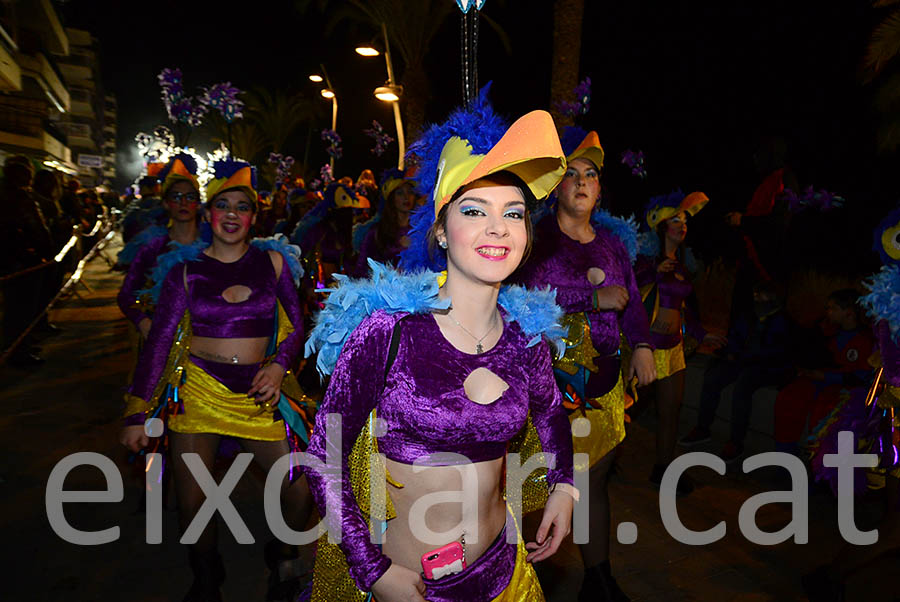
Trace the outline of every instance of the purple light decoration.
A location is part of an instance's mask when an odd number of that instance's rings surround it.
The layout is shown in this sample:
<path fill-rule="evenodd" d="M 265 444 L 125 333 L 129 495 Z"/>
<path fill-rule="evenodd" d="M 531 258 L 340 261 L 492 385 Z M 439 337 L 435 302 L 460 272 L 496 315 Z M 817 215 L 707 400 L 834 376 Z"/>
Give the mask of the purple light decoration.
<path fill-rule="evenodd" d="M 323 188 L 331 184 L 334 180 L 333 172 L 330 164 L 326 164 L 321 167 L 320 172 L 320 177 Z"/>
<path fill-rule="evenodd" d="M 209 87 L 200 88 L 204 91 L 202 95 L 199 99 L 199 103 L 211 110 L 218 110 L 221 114 L 227 123 L 231 124 L 236 119 L 243 118 L 242 111 L 244 104 L 237 96 L 242 91 L 231 85 L 231 82 L 222 82 Z"/>
<path fill-rule="evenodd" d="M 342 154 L 341 142 L 341 138 L 336 131 L 329 129 L 324 129 L 321 134 L 321 139 L 329 144 L 326 149 L 328 155 L 335 159 L 341 158 Z"/>
<path fill-rule="evenodd" d="M 373 138 L 375 142 L 375 147 L 370 151 L 380 157 L 386 150 L 387 146 L 395 140 L 392 137 L 384 131 L 383 127 L 377 120 L 373 120 L 371 128 L 363 130 L 365 134 Z"/>
<path fill-rule="evenodd" d="M 295 161 L 292 156 L 283 156 L 278 153 L 270 153 L 268 161 L 276 165 L 276 186 L 287 181 L 290 176 L 290 171 Z"/>
<path fill-rule="evenodd" d="M 639 177 L 643 179 L 647 177 L 647 173 L 644 166 L 644 156 L 643 152 L 639 150 L 635 152 L 629 149 L 622 154 L 621 162 L 631 169 L 632 175 Z"/>
<path fill-rule="evenodd" d="M 174 123 L 184 123 L 193 129 L 199 126 L 208 109 L 200 102 L 196 104 L 191 98 L 184 95 L 182 73 L 180 69 L 164 68 L 158 76 L 162 97 L 169 119 Z"/>
<path fill-rule="evenodd" d="M 591 81 L 590 77 L 585 77 L 575 88 L 573 92 L 575 99 L 574 101 L 560 101 L 555 104 L 555 108 L 562 114 L 569 117 L 575 117 L 586 114 L 590 111 L 591 91 Z"/>
<path fill-rule="evenodd" d="M 787 203 L 788 210 L 794 214 L 809 208 L 825 212 L 842 207 L 845 202 L 844 198 L 840 196 L 823 189 L 816 191 L 811 185 L 799 194 L 791 189 L 785 189 L 780 198 Z"/>

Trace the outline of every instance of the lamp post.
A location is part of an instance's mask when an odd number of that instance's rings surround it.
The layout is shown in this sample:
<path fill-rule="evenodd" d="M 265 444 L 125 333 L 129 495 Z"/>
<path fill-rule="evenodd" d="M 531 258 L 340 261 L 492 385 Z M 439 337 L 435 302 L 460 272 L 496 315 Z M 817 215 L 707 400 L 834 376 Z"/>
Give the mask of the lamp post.
<path fill-rule="evenodd" d="M 321 83 L 324 75 L 324 80 L 327 87 L 321 90 L 320 93 L 323 98 L 331 100 L 332 106 L 332 131 L 336 132 L 337 117 L 338 111 L 338 104 L 336 94 L 333 86 L 327 74 L 324 64 L 320 64 L 322 75 L 312 73 L 309 77 L 310 81 L 317 83 Z M 335 160 L 333 156 L 330 159 L 330 166 L 333 172 Z"/>
<path fill-rule="evenodd" d="M 382 30 L 385 46 L 385 58 L 388 78 L 387 85 L 376 88 L 374 94 L 378 99 L 392 104 L 395 121 L 399 151 L 398 164 L 398 169 L 404 170 L 405 139 L 399 105 L 399 98 L 403 88 L 399 86 L 395 82 L 389 47 L 389 41 L 385 23 L 382 22 Z M 356 52 L 362 56 L 371 57 L 380 54 L 377 50 L 371 47 L 357 47 Z"/>

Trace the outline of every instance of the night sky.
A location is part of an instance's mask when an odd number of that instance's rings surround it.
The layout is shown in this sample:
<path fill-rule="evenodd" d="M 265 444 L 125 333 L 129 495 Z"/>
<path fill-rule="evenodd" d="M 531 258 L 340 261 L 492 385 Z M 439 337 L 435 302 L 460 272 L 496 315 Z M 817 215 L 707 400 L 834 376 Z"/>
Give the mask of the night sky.
<path fill-rule="evenodd" d="M 760 1 L 663 3 L 642 1 L 608 2 L 586 0 L 580 73 L 593 79 L 592 109 L 579 125 L 597 130 L 607 152 L 606 183 L 619 213 L 640 211 L 649 196 L 676 188 L 705 190 L 713 200 L 703 219 L 719 219 L 725 211 L 743 208 L 759 180 L 752 157 L 764 137 L 781 136 L 788 142 L 788 159 L 802 187 L 824 188 L 848 198 L 848 207 L 830 216 L 809 217 L 825 239 L 855 237 L 853 248 L 868 249 L 871 228 L 897 198 L 897 154 L 877 156 L 874 143 L 876 118 L 871 108 L 872 85 L 862 86 L 857 72 L 866 40 L 879 15 L 865 2 Z M 392 133 L 393 121 L 389 106 L 372 98 L 372 90 L 386 79 L 383 60 L 358 57 L 353 47 L 374 37 L 375 29 L 327 28 L 328 14 L 299 12 L 291 1 L 260 0 L 243 4 L 241 12 L 226 10 L 227 3 L 158 0 L 136 13 L 139 3 L 108 0 L 67 0 L 62 11 L 67 25 L 89 29 L 101 42 L 105 85 L 119 100 L 118 142 L 121 160 L 136 159 L 131 142 L 135 133 L 167 121 L 155 76 L 165 67 L 181 67 L 186 88 L 228 80 L 243 90 L 255 86 L 319 94 L 306 77 L 323 61 L 341 98 L 338 130 L 344 140 L 344 156 L 336 172 L 355 177 L 364 166 L 380 170 L 395 161 L 396 145 L 380 159 L 368 152 L 373 143 L 361 133 L 376 118 Z M 512 41 L 512 55 L 507 54 L 495 33 L 482 22 L 479 61 L 480 82 L 495 81 L 492 96 L 496 109 L 512 118 L 534 108 L 548 108 L 553 4 L 550 0 L 488 0 L 483 11 L 503 26 Z M 432 84 L 428 120 L 440 120 L 460 101 L 458 17 L 455 13 L 445 22 L 426 59 Z M 644 183 L 629 175 L 617 159 L 627 148 L 644 150 L 649 177 Z M 305 129 L 290 140 L 287 151 L 300 159 L 307 134 Z M 315 130 L 310 164 L 321 165 L 327 158 Z M 320 129 L 330 126 L 330 108 L 325 100 Z M 395 69 L 402 74 L 403 64 L 395 56 Z"/>

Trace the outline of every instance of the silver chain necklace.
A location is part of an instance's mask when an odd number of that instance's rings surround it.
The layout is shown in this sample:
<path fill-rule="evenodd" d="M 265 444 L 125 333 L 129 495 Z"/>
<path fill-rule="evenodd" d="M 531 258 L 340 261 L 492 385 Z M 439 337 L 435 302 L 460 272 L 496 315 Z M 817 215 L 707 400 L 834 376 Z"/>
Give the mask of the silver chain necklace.
<path fill-rule="evenodd" d="M 494 322 L 481 338 L 477 337 L 473 334 L 451 315 L 451 314 L 448 310 L 447 316 L 458 326 L 476 342 L 475 350 L 476 354 L 482 354 L 484 350 L 481 342 L 491 333 L 496 326 L 497 323 L 495 318 Z"/>

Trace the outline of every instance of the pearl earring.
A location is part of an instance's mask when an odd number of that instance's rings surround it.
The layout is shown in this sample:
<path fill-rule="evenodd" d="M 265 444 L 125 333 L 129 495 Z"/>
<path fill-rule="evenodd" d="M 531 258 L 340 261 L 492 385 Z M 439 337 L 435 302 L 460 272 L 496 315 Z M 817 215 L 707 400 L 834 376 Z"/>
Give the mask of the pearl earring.
<path fill-rule="evenodd" d="M 439 241 L 439 245 L 441 248 L 446 250 L 448 247 L 448 245 L 446 241 Z"/>

